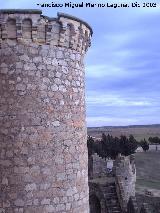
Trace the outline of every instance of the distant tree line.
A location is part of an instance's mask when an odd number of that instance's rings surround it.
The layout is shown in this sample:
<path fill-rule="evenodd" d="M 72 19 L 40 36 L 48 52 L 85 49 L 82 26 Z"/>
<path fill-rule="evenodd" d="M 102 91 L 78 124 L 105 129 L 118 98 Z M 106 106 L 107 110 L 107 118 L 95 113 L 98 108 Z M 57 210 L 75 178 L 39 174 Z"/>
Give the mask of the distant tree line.
<path fill-rule="evenodd" d="M 149 137 L 148 140 L 151 144 L 160 144 L 160 138 L 158 137 Z"/>
<path fill-rule="evenodd" d="M 140 145 L 145 152 L 148 150 L 149 150 L 149 144 L 145 139 L 140 141 Z"/>
<path fill-rule="evenodd" d="M 149 149 L 149 145 L 147 141 L 144 139 L 139 142 L 135 139 L 133 135 L 131 135 L 128 137 L 122 135 L 118 138 L 119 137 L 114 137 L 108 134 L 109 135 L 105 135 L 104 132 L 100 141 L 96 140 L 95 142 L 93 138 L 89 136 L 87 142 L 88 150 L 88 154 L 91 155 L 94 153 L 97 153 L 100 157 L 104 158 L 108 158 L 115 159 L 118 155 L 119 154 L 126 156 L 133 154 L 138 147 L 141 146 L 145 152 L 146 151 Z"/>

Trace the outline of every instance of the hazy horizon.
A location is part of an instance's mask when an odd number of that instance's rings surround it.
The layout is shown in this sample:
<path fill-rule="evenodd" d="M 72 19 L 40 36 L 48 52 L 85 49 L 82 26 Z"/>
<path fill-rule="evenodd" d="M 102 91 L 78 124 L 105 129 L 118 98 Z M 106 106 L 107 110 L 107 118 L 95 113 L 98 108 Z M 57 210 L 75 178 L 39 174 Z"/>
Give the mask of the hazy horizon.
<path fill-rule="evenodd" d="M 98 128 L 111 127 L 129 127 L 142 126 L 160 126 L 160 122 L 158 125 L 158 123 L 156 124 L 143 124 L 135 125 L 137 124 L 133 125 L 132 124 L 130 125 L 117 125 L 113 126 L 109 125 L 99 126 L 87 126 L 87 128 Z"/>

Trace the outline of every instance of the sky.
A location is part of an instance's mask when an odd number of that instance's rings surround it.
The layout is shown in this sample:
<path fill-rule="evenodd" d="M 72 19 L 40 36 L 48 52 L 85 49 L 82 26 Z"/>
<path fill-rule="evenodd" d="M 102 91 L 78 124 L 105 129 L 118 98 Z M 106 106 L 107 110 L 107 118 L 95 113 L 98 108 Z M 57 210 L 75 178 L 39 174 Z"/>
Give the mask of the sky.
<path fill-rule="evenodd" d="M 150 0 L 151 3 L 157 3 L 157 7 L 143 7 L 143 1 L 137 1 L 141 6 L 137 8 L 133 7 L 123 8 L 84 8 L 40 8 L 36 3 L 69 3 L 81 3 L 81 0 L 69 1 L 59 0 L 55 1 L 43 0 L 0 0 L 0 9 L 41 9 L 44 15 L 52 17 L 56 17 L 57 12 L 64 12 L 82 19 L 89 23 L 93 30 L 92 45 L 88 51 L 85 59 L 86 71 L 86 96 L 87 118 L 87 126 L 118 126 L 133 125 L 158 124 L 160 116 L 160 29 L 159 24 L 160 16 L 160 3 Z M 85 0 L 84 3 L 88 2 L 97 3 L 128 3 L 130 5 L 136 1 L 92 0 Z"/>

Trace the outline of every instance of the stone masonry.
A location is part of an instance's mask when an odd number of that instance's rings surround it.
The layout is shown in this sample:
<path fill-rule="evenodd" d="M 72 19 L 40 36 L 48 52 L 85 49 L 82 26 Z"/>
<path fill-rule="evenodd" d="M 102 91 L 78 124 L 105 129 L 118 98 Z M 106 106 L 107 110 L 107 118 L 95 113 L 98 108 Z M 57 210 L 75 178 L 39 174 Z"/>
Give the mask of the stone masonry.
<path fill-rule="evenodd" d="M 107 175 L 111 174 L 112 167 L 113 165 L 113 161 L 108 159 L 105 159 L 101 157 L 96 153 L 95 153 L 91 155 L 90 154 L 88 161 L 89 159 L 88 163 L 89 165 L 88 172 L 89 170 L 88 174 L 89 173 L 88 175 L 90 179 L 102 177 L 109 176 Z"/>
<path fill-rule="evenodd" d="M 96 200 L 98 200 L 101 211 L 101 213 L 115 213 L 113 212 L 120 213 L 120 212 L 127 213 L 127 206 L 128 202 L 131 197 L 135 199 L 135 193 L 136 171 L 134 158 L 134 155 L 126 156 L 121 156 L 120 153 L 113 162 L 112 172 L 108 174 L 107 165 L 111 160 L 101 158 L 95 153 L 89 157 L 89 164 L 92 168 L 89 168 L 89 189 L 90 199 L 91 213 L 97 213 L 96 205 L 95 204 Z M 130 209 L 133 209 L 132 205 L 128 205 Z"/>
<path fill-rule="evenodd" d="M 85 53 L 90 45 L 90 39 L 92 34 L 92 30 L 88 24 L 83 21 L 71 16 L 64 14 L 58 14 L 57 18 L 50 18 L 42 15 L 40 10 L 0 10 L 0 122 L 0 213 L 89 213 L 88 178 L 88 158 L 86 142 L 87 138 L 85 118 L 84 67 L 83 61 Z"/>
<path fill-rule="evenodd" d="M 131 197 L 135 197 L 135 192 L 136 174 L 136 169 L 135 164 L 134 155 L 126 156 L 122 156 L 119 154 L 114 163 L 114 168 L 113 166 L 115 176 L 116 190 L 117 194 L 120 204 L 121 207 L 126 213 L 127 209 L 127 205 L 130 198 Z"/>

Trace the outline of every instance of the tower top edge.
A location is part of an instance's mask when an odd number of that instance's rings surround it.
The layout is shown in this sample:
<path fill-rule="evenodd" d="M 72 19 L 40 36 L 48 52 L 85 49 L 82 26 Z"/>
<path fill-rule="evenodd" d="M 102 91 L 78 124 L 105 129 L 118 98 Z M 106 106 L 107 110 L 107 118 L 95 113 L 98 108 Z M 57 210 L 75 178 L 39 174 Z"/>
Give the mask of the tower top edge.
<path fill-rule="evenodd" d="M 93 31 L 91 27 L 88 23 L 81 19 L 71 15 L 64 13 L 57 13 L 58 19 L 60 19 L 62 17 L 66 18 L 79 22 L 83 24 L 90 30 L 92 36 L 93 32 Z"/>
<path fill-rule="evenodd" d="M 42 11 L 37 9 L 1 9 L 0 12 L 0 14 L 42 14 Z"/>
<path fill-rule="evenodd" d="M 91 27 L 88 23 L 81 19 L 71 15 L 64 13 L 59 13 L 58 11 L 57 16 L 58 17 L 52 17 L 46 16 L 42 14 L 42 10 L 34 9 L 0 9 L 0 15 L 3 14 L 9 15 L 10 14 L 37 14 L 42 16 L 51 21 L 56 20 L 60 20 L 60 18 L 64 18 L 73 20 L 74 21 L 78 22 L 86 26 L 90 31 L 91 35 L 93 34 L 93 31 Z"/>

